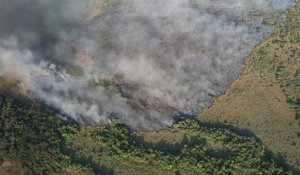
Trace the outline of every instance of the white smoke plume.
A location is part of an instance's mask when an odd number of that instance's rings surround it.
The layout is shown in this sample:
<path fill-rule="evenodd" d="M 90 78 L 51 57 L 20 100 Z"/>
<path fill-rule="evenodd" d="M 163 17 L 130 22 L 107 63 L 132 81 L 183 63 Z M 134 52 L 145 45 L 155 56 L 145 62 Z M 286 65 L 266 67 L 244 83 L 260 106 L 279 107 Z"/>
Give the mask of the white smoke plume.
<path fill-rule="evenodd" d="M 42 101 L 60 110 L 67 115 L 80 123 L 95 124 L 109 124 L 111 116 L 117 118 L 123 123 L 136 130 L 157 130 L 170 126 L 177 117 L 184 115 L 196 115 L 213 102 L 213 98 L 225 92 L 227 88 L 242 71 L 244 67 L 244 61 L 250 54 L 255 46 L 272 33 L 272 28 L 266 25 L 261 14 L 270 15 L 279 15 L 285 10 L 293 5 L 294 0 L 206 0 L 202 1 L 192 0 L 121 0 L 115 1 L 89 20 L 85 20 L 88 10 L 84 0 L 46 0 L 42 1 L 34 0 L 0 0 L 0 76 L 11 76 L 24 82 L 34 98 Z M 86 0 L 90 2 L 99 3 L 95 0 Z"/>

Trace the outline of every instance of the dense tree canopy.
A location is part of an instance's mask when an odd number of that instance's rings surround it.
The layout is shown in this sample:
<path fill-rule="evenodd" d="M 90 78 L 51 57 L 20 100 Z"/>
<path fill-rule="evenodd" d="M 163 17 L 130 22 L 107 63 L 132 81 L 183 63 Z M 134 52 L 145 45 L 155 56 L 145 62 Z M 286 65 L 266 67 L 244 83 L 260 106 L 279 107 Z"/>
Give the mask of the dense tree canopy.
<path fill-rule="evenodd" d="M 254 136 L 238 133 L 226 128 L 206 123 L 199 123 L 197 120 L 187 119 L 180 121 L 170 128 L 170 132 L 179 133 L 183 134 L 186 139 L 192 139 L 197 140 L 191 144 L 181 144 L 177 150 L 171 150 L 165 147 L 153 146 L 149 146 L 138 141 L 126 127 L 113 120 L 111 127 L 97 127 L 85 137 L 90 139 L 88 144 L 93 145 L 93 149 L 85 150 L 90 148 L 83 145 L 79 147 L 74 146 L 76 141 L 76 137 L 80 138 L 81 133 L 80 128 L 76 125 L 59 119 L 53 116 L 51 110 L 31 103 L 31 102 L 18 97 L 14 98 L 1 95 L 1 112 L 0 119 L 1 137 L 4 142 L 4 146 L 3 150 L 9 159 L 17 161 L 24 166 L 28 170 L 29 174 L 48 174 L 57 173 L 61 170 L 80 168 L 80 173 L 91 174 L 100 174 L 104 172 L 101 168 L 104 168 L 99 161 L 98 157 L 111 157 L 112 159 L 130 162 L 150 166 L 158 167 L 172 172 L 194 174 L 284 174 L 284 168 L 276 162 L 274 157 Z M 93 156 L 85 155 L 84 151 L 90 152 Z"/>

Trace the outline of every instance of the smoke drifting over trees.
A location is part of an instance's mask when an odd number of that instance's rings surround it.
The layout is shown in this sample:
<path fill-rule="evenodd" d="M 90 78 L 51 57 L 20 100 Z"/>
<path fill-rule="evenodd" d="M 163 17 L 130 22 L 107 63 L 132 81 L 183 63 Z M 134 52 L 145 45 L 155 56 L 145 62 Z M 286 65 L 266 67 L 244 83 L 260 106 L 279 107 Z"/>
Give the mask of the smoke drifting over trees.
<path fill-rule="evenodd" d="M 244 67 L 244 60 L 248 57 L 255 46 L 272 33 L 272 28 L 266 25 L 261 16 L 254 13 L 274 14 L 278 15 L 284 10 L 292 6 L 294 2 L 290 0 L 261 0 L 187 1 L 161 0 L 117 1 L 103 9 L 101 13 L 86 21 L 88 10 L 84 0 L 66 0 L 62 2 L 57 0 L 0 0 L 0 76 L 7 76 L 22 81 L 29 90 L 32 96 L 60 110 L 65 114 L 82 123 L 97 124 L 108 124 L 110 116 L 115 117 L 133 129 L 150 130 L 156 130 L 170 126 L 179 114 L 196 115 L 213 102 L 213 96 L 217 96 L 225 92 L 228 86 L 242 71 Z"/>

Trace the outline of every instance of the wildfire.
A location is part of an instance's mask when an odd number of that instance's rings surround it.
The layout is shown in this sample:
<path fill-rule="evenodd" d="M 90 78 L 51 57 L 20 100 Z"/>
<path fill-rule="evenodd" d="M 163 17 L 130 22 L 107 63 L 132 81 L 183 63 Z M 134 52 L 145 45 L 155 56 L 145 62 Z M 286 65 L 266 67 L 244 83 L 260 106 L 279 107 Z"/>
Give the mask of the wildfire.
<path fill-rule="evenodd" d="M 30 95 L 28 92 L 28 91 L 25 86 L 24 82 L 21 82 L 20 84 L 24 94 L 27 98 L 33 102 L 36 102 Z"/>

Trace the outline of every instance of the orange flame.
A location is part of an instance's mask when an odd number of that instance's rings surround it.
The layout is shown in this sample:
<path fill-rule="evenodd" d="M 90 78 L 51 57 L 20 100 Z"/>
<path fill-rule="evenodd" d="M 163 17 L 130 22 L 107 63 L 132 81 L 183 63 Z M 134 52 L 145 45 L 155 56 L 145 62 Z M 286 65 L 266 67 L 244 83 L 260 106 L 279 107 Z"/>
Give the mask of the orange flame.
<path fill-rule="evenodd" d="M 24 94 L 30 101 L 35 102 L 36 102 L 29 94 L 26 88 L 24 83 L 22 81 L 21 84 L 20 84 L 22 89 L 23 89 Z"/>

